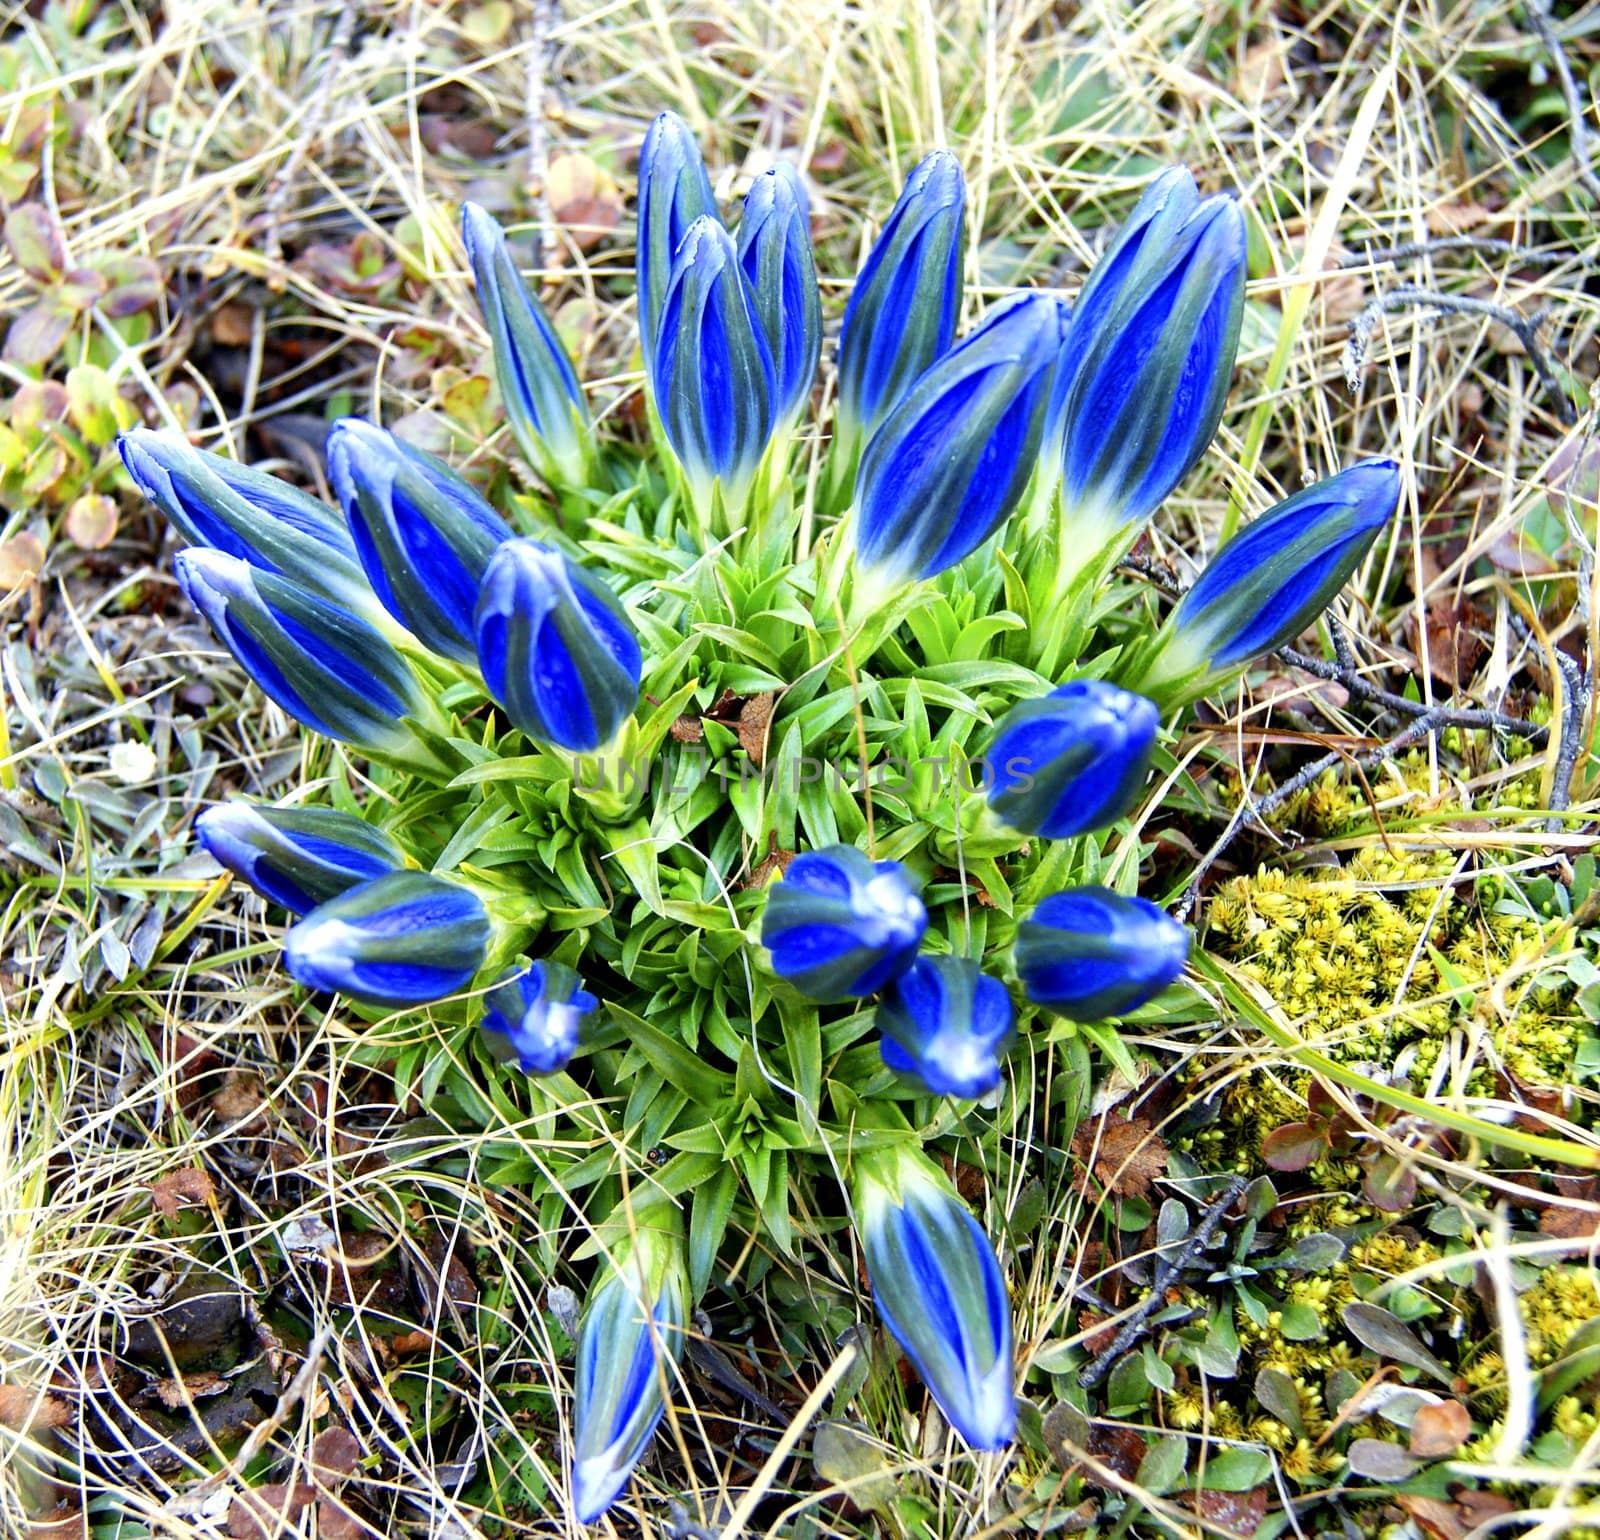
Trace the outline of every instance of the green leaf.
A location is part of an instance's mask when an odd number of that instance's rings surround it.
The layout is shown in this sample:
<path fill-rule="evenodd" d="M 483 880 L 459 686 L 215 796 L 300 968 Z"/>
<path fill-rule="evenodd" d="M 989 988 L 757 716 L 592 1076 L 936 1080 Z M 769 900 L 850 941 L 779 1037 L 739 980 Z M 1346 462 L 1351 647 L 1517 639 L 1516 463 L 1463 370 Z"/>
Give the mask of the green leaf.
<path fill-rule="evenodd" d="M 1156 1495 L 1163 1495 L 1175 1488 L 1183 1479 L 1188 1464 L 1188 1441 L 1183 1435 L 1169 1434 L 1158 1439 L 1150 1446 L 1140 1463 L 1134 1478 L 1136 1485 Z"/>
<path fill-rule="evenodd" d="M 615 1022 L 624 1029 L 631 1047 L 643 1055 L 662 1078 L 700 1107 L 712 1108 L 731 1092 L 730 1077 L 713 1069 L 703 1060 L 641 1018 L 608 999 L 604 1007 Z"/>
<path fill-rule="evenodd" d="M 738 1184 L 736 1169 L 724 1162 L 713 1177 L 695 1190 L 692 1202 L 688 1234 L 688 1258 L 693 1298 L 697 1300 L 703 1296 L 709 1284 L 716 1257 L 727 1229 Z"/>
<path fill-rule="evenodd" d="M 1223 1450 L 1207 1461 L 1203 1474 L 1196 1474 L 1195 1485 L 1197 1490 L 1234 1492 L 1251 1490 L 1270 1480 L 1273 1459 L 1267 1450 L 1251 1446 L 1233 1446 Z"/>

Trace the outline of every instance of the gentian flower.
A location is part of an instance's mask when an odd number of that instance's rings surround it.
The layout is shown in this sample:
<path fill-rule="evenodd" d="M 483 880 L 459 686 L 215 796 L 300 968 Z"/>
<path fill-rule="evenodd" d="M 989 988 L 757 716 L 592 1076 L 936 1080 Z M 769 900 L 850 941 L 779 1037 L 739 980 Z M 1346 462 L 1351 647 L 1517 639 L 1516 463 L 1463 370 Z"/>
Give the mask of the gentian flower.
<path fill-rule="evenodd" d="M 504 707 L 512 722 L 533 738 L 576 752 L 590 752 L 608 743 L 637 705 L 643 658 L 638 641 L 621 603 L 601 581 L 551 548 L 520 536 L 501 545 L 485 572 L 476 612 L 476 637 L 479 665 L 489 693 Z"/>
<path fill-rule="evenodd" d="M 874 862 L 853 846 L 837 845 L 797 856 L 769 892 L 760 937 L 770 952 L 774 971 L 807 997 L 824 1003 L 871 995 L 911 964 L 926 927 L 927 915 L 910 873 L 897 861 Z"/>
<path fill-rule="evenodd" d="M 1150 700 L 1095 678 L 1070 682 L 1041 697 L 1018 703 L 1001 720 L 986 757 L 993 773 L 987 791 L 989 806 L 1000 820 L 1015 830 L 1056 840 L 1111 826 L 1128 811 L 1144 786 L 1159 724 L 1159 711 Z"/>
<path fill-rule="evenodd" d="M 540 304 L 519 275 L 500 226 L 485 210 L 470 201 L 463 206 L 463 237 L 475 279 L 480 308 L 491 337 L 496 377 L 508 420 L 525 457 L 546 480 L 557 486 L 580 486 L 587 481 L 593 458 L 592 425 L 583 393 L 570 358 Z"/>
<path fill-rule="evenodd" d="M 360 419 L 346 418 L 335 425 L 327 440 L 329 474 L 355 539 L 356 549 L 373 589 L 385 609 L 433 652 L 468 665 L 476 661 L 473 618 L 479 587 L 491 556 L 513 533 L 478 492 L 433 456 Z"/>
<path fill-rule="evenodd" d="M 701 216 L 717 219 L 717 209 L 701 153 L 688 127 L 676 113 L 664 112 L 656 118 L 645 138 L 639 161 L 636 286 L 641 344 L 647 372 L 652 371 L 662 312 L 676 254 L 690 226 Z"/>
<path fill-rule="evenodd" d="M 1349 578 L 1394 513 L 1403 489 L 1399 469 L 1394 460 L 1372 459 L 1361 462 L 1286 499 L 1240 531 L 1214 556 L 1156 638 L 1154 663 L 1145 677 L 1153 688 L 1200 673 L 1206 683 L 1288 643 L 1313 624 Z"/>
<path fill-rule="evenodd" d="M 1092 556 L 1112 541 L 1131 543 L 1134 533 L 1206 451 L 1216 431 L 1230 384 L 1242 318 L 1246 264 L 1246 230 L 1238 205 L 1224 195 L 1201 200 L 1189 171 L 1170 169 L 1151 185 L 1117 238 L 1095 267 L 1076 303 L 1055 382 L 1050 440 L 1059 440 L 1064 537 Z"/>
<path fill-rule="evenodd" d="M 906 1353 L 948 1421 L 972 1447 L 986 1451 L 999 1450 L 1014 1438 L 1016 1423 L 1009 1300 L 991 1243 L 941 1171 L 921 1151 L 899 1147 L 856 1157 L 852 1173 L 855 1211 L 875 1303 L 885 1326 Z"/>
<path fill-rule="evenodd" d="M 1018 928 L 1015 955 L 1018 974 L 1029 999 L 1071 1020 L 1089 1022 L 1125 1015 L 1152 1000 L 1181 975 L 1188 957 L 1190 934 L 1184 926 L 1150 902 L 1094 885 L 1060 892 L 1043 900 Z"/>
<path fill-rule="evenodd" d="M 266 899 L 300 915 L 366 881 L 406 867 L 405 855 L 389 836 L 362 817 L 323 808 L 273 808 L 240 800 L 205 808 L 195 820 L 195 832 L 204 848 L 221 864 L 236 874 Z"/>
<path fill-rule="evenodd" d="M 756 179 L 745 199 L 737 244 L 739 262 L 749 284 L 756 311 L 775 369 L 773 413 L 777 426 L 788 431 L 809 401 L 821 347 L 821 308 L 811 242 L 808 206 L 804 187 L 793 167 L 782 161 Z"/>
<path fill-rule="evenodd" d="M 961 308 L 964 243 L 965 188 L 958 160 L 943 150 L 931 153 L 913 169 L 880 236 L 856 280 L 843 319 L 839 345 L 835 455 L 851 467 L 864 444 L 918 377 L 949 349 L 954 338 Z"/>
<path fill-rule="evenodd" d="M 179 551 L 173 566 L 181 588 L 257 686 L 293 717 L 316 732 L 365 749 L 402 755 L 416 744 L 401 718 L 425 714 L 430 704 L 414 673 L 386 639 L 362 620 L 295 583 L 216 550 L 196 547 Z"/>
<path fill-rule="evenodd" d="M 420 871 L 400 871 L 372 879 L 315 908 L 287 931 L 284 940 L 284 959 L 291 976 L 310 989 L 341 993 L 363 1002 L 384 1005 L 420 1004 L 441 1000 L 465 988 L 485 963 L 492 925 L 483 901 L 469 889 Z"/>
<path fill-rule="evenodd" d="M 550 1074 L 564 1068 L 578 1048 L 581 1020 L 599 1007 L 595 997 L 583 989 L 577 972 L 561 963 L 537 961 L 508 971 L 485 997 L 487 1011 L 480 1025 L 503 1039 L 525 1073 L 532 1075 Z"/>
<path fill-rule="evenodd" d="M 138 488 L 191 545 L 213 549 L 267 571 L 286 576 L 335 603 L 360 612 L 376 609 L 349 532 L 338 513 L 275 477 L 195 448 L 176 434 L 139 428 L 122 434 L 116 443 L 123 462 Z"/>
<path fill-rule="evenodd" d="M 683 469 L 696 507 L 708 515 L 719 497 L 733 527 L 740 523 L 748 494 L 772 433 L 778 384 L 772 354 L 731 236 L 715 219 L 705 216 L 692 222 L 677 250 L 663 305 L 651 375 L 654 398 L 666 437 Z"/>
<path fill-rule="evenodd" d="M 983 973 L 978 961 L 952 956 L 923 956 L 890 983 L 876 1011 L 876 1022 L 883 1036 L 879 1047 L 885 1064 L 898 1073 L 915 1078 L 936 1094 L 965 1098 L 984 1096 L 998 1086 L 1001 1076 L 999 1056 L 1014 1034 L 1014 1009 L 1006 986 Z"/>
<path fill-rule="evenodd" d="M 1012 512 L 1032 476 L 1066 311 L 1056 299 L 1040 294 L 1023 294 L 1008 302 L 918 379 L 874 434 L 864 453 L 857 478 L 857 548 L 863 564 L 891 581 L 930 577 L 954 565 L 986 541 Z"/>
<path fill-rule="evenodd" d="M 635 1219 L 631 1236 L 615 1250 L 601 1279 L 587 1299 L 578 1332 L 575 1372 L 575 1439 L 571 1498 L 578 1523 L 593 1524 L 620 1495 L 665 1411 L 663 1392 L 683 1351 L 689 1316 L 689 1283 L 684 1261 L 682 1223 L 673 1209 L 657 1205 Z"/>

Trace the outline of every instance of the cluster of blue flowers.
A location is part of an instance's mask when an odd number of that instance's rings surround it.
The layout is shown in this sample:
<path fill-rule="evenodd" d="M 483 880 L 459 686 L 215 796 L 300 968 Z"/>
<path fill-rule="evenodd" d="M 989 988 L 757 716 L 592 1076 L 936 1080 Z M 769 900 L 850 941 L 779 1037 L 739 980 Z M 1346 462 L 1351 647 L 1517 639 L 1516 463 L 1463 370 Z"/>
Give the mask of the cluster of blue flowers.
<path fill-rule="evenodd" d="M 834 520 L 818 560 L 817 623 L 847 584 L 852 624 L 981 550 L 1008 526 L 1032 553 L 1048 552 L 1058 602 L 1105 576 L 1214 438 L 1228 389 L 1245 301 L 1245 223 L 1231 198 L 1203 196 L 1181 167 L 1155 179 L 1070 306 L 1043 291 L 1010 297 L 959 338 L 966 196 L 958 161 L 942 150 L 916 166 L 853 289 L 839 339 L 833 443 L 816 502 Z M 366 422 L 345 420 L 330 432 L 327 459 L 338 510 L 171 436 L 138 430 L 121 441 L 129 473 L 190 544 L 175 561 L 181 586 L 260 691 L 309 728 L 441 787 L 481 754 L 458 720 L 487 706 L 537 746 L 574 757 L 606 749 L 633 719 L 648 658 L 609 574 L 586 566 L 557 541 L 523 535 L 445 464 Z M 823 340 L 804 183 L 784 164 L 754 179 L 735 236 L 723 225 L 697 145 L 681 120 L 666 113 L 652 126 L 641 154 L 636 274 L 642 350 L 656 424 L 697 537 L 708 547 L 759 524 L 786 472 L 790 438 L 809 407 Z M 1144 795 L 1163 718 L 1308 627 L 1349 577 L 1399 502 L 1398 468 L 1374 459 L 1300 492 L 1226 542 L 1160 629 L 1121 656 L 1115 680 L 1076 677 L 1013 706 L 992 731 L 984 818 L 1012 839 L 1067 840 L 1113 827 Z M 600 1005 L 571 966 L 526 954 L 530 929 L 505 897 L 458 872 L 426 870 L 390 835 L 351 813 L 228 802 L 199 817 L 198 838 L 223 865 L 296 917 L 283 939 L 286 967 L 305 986 L 384 1006 L 434 1003 L 473 989 L 498 1057 L 531 1075 L 556 1076 L 577 1054 Z M 883 1064 L 929 1094 L 974 1099 L 996 1092 L 1017 1016 L 1006 978 L 927 939 L 929 916 L 912 869 L 845 844 L 799 853 L 769 893 L 758 937 L 780 986 L 823 1005 L 874 999 Z M 952 1424 L 975 1449 L 1000 1449 L 1015 1433 L 1010 1310 L 996 1252 L 941 1170 L 912 1140 L 865 1147 L 851 1159 L 852 1198 L 877 1308 Z M 589 1523 L 618 1496 L 662 1414 L 692 1308 L 682 1220 L 670 1203 L 632 1212 L 587 1301 L 577 1349 L 573 1511 Z M 1186 929 L 1147 901 L 1089 884 L 1044 896 L 1016 928 L 1014 974 L 1029 1002 L 1076 1022 L 1122 1018 L 1180 977 L 1190 948 Z M 469 204 L 463 229 L 509 422 L 529 462 L 554 487 L 594 486 L 604 461 L 576 373 L 492 218 Z"/>

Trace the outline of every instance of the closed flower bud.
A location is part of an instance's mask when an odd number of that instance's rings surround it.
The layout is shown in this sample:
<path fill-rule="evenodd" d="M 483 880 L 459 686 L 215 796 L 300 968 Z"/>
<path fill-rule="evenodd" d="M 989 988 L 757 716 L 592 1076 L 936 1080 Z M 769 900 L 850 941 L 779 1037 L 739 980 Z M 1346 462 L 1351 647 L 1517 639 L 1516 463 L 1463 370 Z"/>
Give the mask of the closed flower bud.
<path fill-rule="evenodd" d="M 1287 644 L 1314 623 L 1349 578 L 1394 513 L 1401 494 L 1401 475 L 1394 460 L 1366 460 L 1295 494 L 1238 532 L 1213 558 L 1181 601 L 1156 641 L 1156 657 L 1148 677 L 1153 685 L 1189 677 L 1199 670 L 1207 681 Z"/>
<path fill-rule="evenodd" d="M 641 648 L 621 604 L 602 582 L 558 552 L 531 539 L 518 537 L 502 544 L 486 570 L 476 610 L 477 654 L 486 686 L 516 726 L 534 739 L 577 752 L 590 752 L 609 743 L 637 704 L 642 667 Z"/>
<path fill-rule="evenodd" d="M 374 878 L 315 908 L 287 931 L 284 940 L 285 963 L 292 977 L 310 989 L 341 993 L 363 1002 L 382 1005 L 422 1004 L 441 1000 L 466 988 L 485 963 L 492 925 L 484 903 L 469 889 L 420 871 L 401 871 Z"/>
<path fill-rule="evenodd" d="M 595 1523 L 620 1494 L 654 1434 L 665 1408 L 664 1391 L 671 1387 L 688 1328 L 689 1288 L 681 1220 L 673 1209 L 657 1205 L 635 1218 L 630 1235 L 613 1254 L 587 1299 L 578 1332 L 574 1378 L 575 1397 L 572 1502 L 578 1523 Z"/>
<path fill-rule="evenodd" d="M 677 251 L 663 307 L 651 375 L 655 404 L 667 438 L 684 472 L 697 509 L 709 515 L 718 497 L 736 526 L 773 430 L 777 383 L 772 355 L 731 237 L 715 219 L 703 216 L 691 225 Z"/>
<path fill-rule="evenodd" d="M 368 821 L 354 815 L 321 808 L 277 808 L 235 801 L 205 809 L 195 820 L 195 832 L 207 852 L 264 897 L 296 914 L 304 913 L 362 883 L 405 867 L 405 855 L 391 838 Z"/>
<path fill-rule="evenodd" d="M 357 551 L 373 589 L 385 609 L 433 652 L 461 663 L 475 663 L 474 614 L 481 579 L 494 552 L 513 532 L 471 486 L 433 456 L 362 420 L 347 417 L 334 426 L 327 439 L 329 474 L 354 536 Z"/>
<path fill-rule="evenodd" d="M 967 1098 L 984 1096 L 1000 1085 L 1000 1054 L 1013 1036 L 1014 1008 L 1004 984 L 984 974 L 975 960 L 950 956 L 923 956 L 891 982 L 875 1016 L 883 1036 L 880 1047 L 885 1064 L 898 1073 L 915 1078 L 936 1094 Z"/>
<path fill-rule="evenodd" d="M 1131 541 L 1133 533 L 1201 457 L 1214 436 L 1229 388 L 1242 318 L 1246 264 L 1244 217 L 1230 198 L 1200 199 L 1188 170 L 1176 167 L 1155 179 L 1119 236 L 1094 268 L 1076 304 L 1055 385 L 1052 432 L 1061 442 L 1061 489 L 1065 538 L 1082 542 L 1092 552 L 1113 539 Z"/>
<path fill-rule="evenodd" d="M 886 1328 L 904 1350 L 951 1426 L 976 1450 L 1001 1450 L 1015 1436 L 1016 1414 L 1013 1386 L 1012 1336 L 1008 1295 L 992 1245 L 941 1171 L 920 1151 L 901 1147 L 856 1158 L 853 1171 L 854 1205 L 875 1303 Z"/>
<path fill-rule="evenodd" d="M 193 547 L 178 553 L 173 566 L 180 585 L 248 675 L 267 696 L 310 729 L 359 747 L 392 754 L 406 752 L 415 741 L 401 719 L 427 710 L 427 701 L 412 670 L 381 634 L 355 616 L 278 574 L 257 570 L 244 561 L 214 550 Z"/>
<path fill-rule="evenodd" d="M 290 578 L 334 602 L 359 611 L 375 608 L 348 529 L 336 511 L 270 475 L 195 448 L 176 434 L 140 428 L 119 437 L 118 450 L 134 483 L 190 544 L 211 549 Z"/>
<path fill-rule="evenodd" d="M 577 972 L 556 962 L 532 962 L 522 968 L 510 970 L 485 996 L 487 1010 L 482 1022 L 483 1028 L 503 1040 L 524 1072 L 531 1075 L 551 1074 L 564 1068 L 578 1048 L 582 1019 L 599 1007 L 595 997 L 583 989 Z"/>
<path fill-rule="evenodd" d="M 987 794 L 990 808 L 1003 823 L 1023 833 L 1059 840 L 1110 826 L 1130 809 L 1146 781 L 1159 723 L 1159 711 L 1150 700 L 1098 679 L 1072 681 L 1043 696 L 1018 703 L 1001 721 L 986 756 L 992 775 Z"/>
<path fill-rule="evenodd" d="M 866 446 L 857 480 L 857 546 L 863 564 L 892 580 L 931 577 L 960 561 L 993 535 L 1016 506 L 1033 473 L 1065 312 L 1055 298 L 1025 293 L 999 309 L 984 324 L 929 368 L 903 397 Z"/>
<path fill-rule="evenodd" d="M 927 915 L 910 873 L 898 861 L 873 862 L 855 847 L 837 845 L 797 856 L 769 892 L 761 930 L 761 943 L 770 950 L 773 970 L 809 998 L 825 1003 L 872 995 L 911 964 L 926 927 Z"/>
<path fill-rule="evenodd" d="M 773 414 L 779 427 L 791 427 L 809 400 L 821 348 L 821 308 L 811 242 L 807 199 L 801 180 L 791 165 L 781 162 L 756 179 L 745 199 L 737 246 L 740 264 L 750 287 L 757 316 L 773 362 L 775 379 Z"/>
<path fill-rule="evenodd" d="M 1182 974 L 1191 944 L 1188 930 L 1158 907 L 1140 898 L 1123 896 L 1103 887 L 1087 886 L 1061 892 L 1043 900 L 1018 928 L 1015 955 L 1018 974 L 1029 999 L 1071 1020 L 1089 1022 L 1125 1015 L 1152 1000 Z"/>
<path fill-rule="evenodd" d="M 676 113 L 664 112 L 657 117 L 647 134 L 639 157 L 638 219 L 636 285 L 641 343 L 647 372 L 652 369 L 661 316 L 676 254 L 691 224 L 702 215 L 717 219 L 717 209 L 701 153 L 688 127 Z"/>
<path fill-rule="evenodd" d="M 916 379 L 951 347 L 961 308 L 964 243 L 965 188 L 959 163 L 948 151 L 934 151 L 913 169 L 886 225 L 855 282 L 843 321 L 839 343 L 836 454 L 851 460 Z"/>
<path fill-rule="evenodd" d="M 491 337 L 496 376 L 507 417 L 524 455 L 550 483 L 560 486 L 578 486 L 586 482 L 593 455 L 591 420 L 574 367 L 541 306 L 519 275 L 499 224 L 480 206 L 469 202 L 463 206 L 463 238 L 474 274 L 480 308 Z"/>

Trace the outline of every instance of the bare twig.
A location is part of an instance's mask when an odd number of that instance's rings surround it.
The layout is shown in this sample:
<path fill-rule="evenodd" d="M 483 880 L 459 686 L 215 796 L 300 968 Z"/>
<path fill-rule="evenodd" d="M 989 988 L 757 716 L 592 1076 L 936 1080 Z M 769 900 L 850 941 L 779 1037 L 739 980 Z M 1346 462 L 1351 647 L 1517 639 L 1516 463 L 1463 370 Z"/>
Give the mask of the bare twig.
<path fill-rule="evenodd" d="M 1556 765 L 1548 804 L 1553 814 L 1563 813 L 1570 806 L 1572 781 L 1585 743 L 1585 729 L 1591 693 L 1589 678 L 1576 660 L 1556 647 L 1554 655 L 1563 677 L 1563 703 Z M 1547 822 L 1547 832 L 1554 832 L 1563 826 L 1564 820 L 1557 815 Z"/>
<path fill-rule="evenodd" d="M 1502 238 L 1460 235 L 1433 238 L 1346 254 L 1337 264 L 1340 269 L 1347 270 L 1371 266 L 1395 264 L 1423 257 L 1466 251 L 1490 255 L 1515 258 L 1519 265 L 1545 267 L 1584 259 L 1570 251 L 1541 252 L 1528 250 Z"/>
<path fill-rule="evenodd" d="M 1349 757 L 1343 749 L 1332 751 L 1309 764 L 1258 801 L 1246 797 L 1222 833 L 1196 867 L 1189 885 L 1174 912 L 1179 921 L 1186 919 L 1196 905 L 1206 875 L 1249 821 L 1263 822 L 1277 809 L 1328 771 L 1347 761 Z M 1429 708 L 1401 732 L 1385 743 L 1354 759 L 1355 768 L 1366 772 L 1445 725 L 1440 708 Z"/>
<path fill-rule="evenodd" d="M 551 35 L 557 20 L 558 0 L 535 0 L 532 6 L 526 70 L 525 117 L 528 139 L 528 182 L 534 205 L 536 267 L 543 273 L 554 228 L 548 186 L 548 124 L 546 108 L 547 81 L 554 51 Z"/>
<path fill-rule="evenodd" d="M 1345 348 L 1343 364 L 1347 385 L 1353 395 L 1359 392 L 1362 367 L 1366 360 L 1373 331 L 1382 315 L 1411 306 L 1425 306 L 1447 314 L 1466 314 L 1489 318 L 1511 330 L 1522 344 L 1529 361 L 1563 423 L 1576 422 L 1576 409 L 1561 387 L 1537 332 L 1548 314 L 1542 311 L 1529 318 L 1506 306 L 1469 296 L 1445 294 L 1410 284 L 1402 284 L 1375 297 L 1349 323 L 1349 339 Z"/>
<path fill-rule="evenodd" d="M 1530 22 L 1550 57 L 1568 113 L 1570 149 L 1579 180 L 1592 197 L 1600 202 L 1600 177 L 1596 174 L 1590 148 L 1590 135 L 1587 123 L 1587 109 L 1580 95 L 1560 39 L 1553 26 L 1545 0 L 1529 0 L 1525 8 Z"/>
<path fill-rule="evenodd" d="M 267 260 L 269 284 L 280 283 L 274 272 L 281 260 L 281 228 L 283 215 L 300 168 L 320 140 L 330 109 L 333 85 L 348 53 L 357 17 L 355 0 L 344 0 L 339 9 L 302 127 L 287 158 L 274 178 L 268 192 L 262 216 L 264 253 Z"/>
<path fill-rule="evenodd" d="M 1200 1222 L 1173 1256 L 1161 1259 L 1155 1270 L 1150 1290 L 1121 1326 L 1111 1344 L 1079 1372 L 1078 1383 L 1085 1388 L 1096 1386 L 1103 1380 L 1117 1361 L 1148 1333 L 1151 1319 L 1166 1303 L 1166 1290 L 1209 1244 L 1225 1213 L 1244 1189 L 1245 1183 L 1243 1176 L 1235 1176 L 1207 1208 Z"/>

